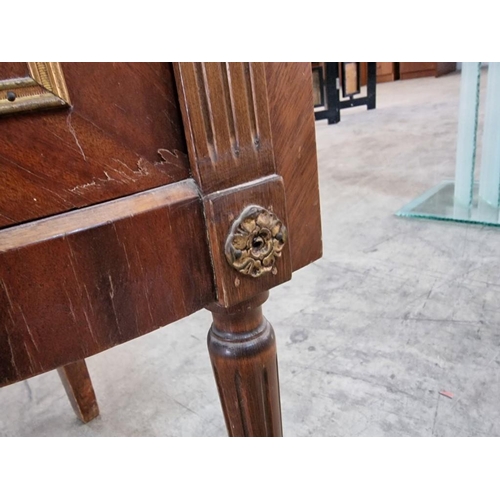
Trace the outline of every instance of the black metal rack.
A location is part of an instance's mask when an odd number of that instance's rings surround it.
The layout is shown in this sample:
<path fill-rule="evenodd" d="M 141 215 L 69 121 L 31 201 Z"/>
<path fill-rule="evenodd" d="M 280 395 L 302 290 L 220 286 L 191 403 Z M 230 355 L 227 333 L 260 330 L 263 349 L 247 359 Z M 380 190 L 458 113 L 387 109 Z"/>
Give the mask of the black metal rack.
<path fill-rule="evenodd" d="M 355 97 L 360 91 L 359 79 L 360 71 L 360 63 L 341 63 L 343 76 L 342 81 L 342 96 L 349 99 L 340 100 L 339 66 L 339 62 L 325 62 L 324 86 L 319 87 L 322 94 L 322 101 L 326 109 L 325 110 L 315 111 L 315 120 L 327 119 L 329 124 L 334 124 L 340 122 L 340 110 L 342 109 L 366 105 L 368 110 L 376 108 L 376 62 L 367 62 L 367 95 L 363 97 Z M 346 92 L 346 81 L 345 72 L 346 64 L 357 64 L 357 78 L 358 80 L 357 91 L 350 93 Z"/>

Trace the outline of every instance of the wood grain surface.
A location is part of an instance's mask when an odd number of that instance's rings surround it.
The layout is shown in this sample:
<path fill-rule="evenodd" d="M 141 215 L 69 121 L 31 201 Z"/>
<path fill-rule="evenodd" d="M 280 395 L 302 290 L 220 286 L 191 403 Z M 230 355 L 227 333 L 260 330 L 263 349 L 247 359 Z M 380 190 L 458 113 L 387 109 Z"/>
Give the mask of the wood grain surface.
<path fill-rule="evenodd" d="M 202 193 L 210 193 L 269 175 L 275 172 L 269 117 L 265 70 L 264 63 L 175 63 L 175 68 L 179 94 L 186 132 L 188 148 L 194 177 L 199 183 Z"/>
<path fill-rule="evenodd" d="M 231 223 L 247 205 L 258 204 L 257 197 L 265 205 L 273 205 L 281 212 L 278 216 L 287 215 L 292 255 L 292 269 L 298 269 L 319 258 L 322 250 L 311 71 L 308 63 L 178 63 L 174 65 L 193 174 L 202 192 L 218 300 L 227 306 L 249 298 L 290 278 L 289 262 L 283 258 L 284 267 L 277 275 L 258 278 L 239 276 L 227 263 L 221 251 Z M 271 181 L 275 172 L 283 177 L 285 196 L 281 196 L 278 189 L 266 190 L 264 184 Z M 252 181 L 258 182 L 262 192 L 248 189 Z M 287 208 L 287 199 L 292 201 Z"/>
<path fill-rule="evenodd" d="M 150 332 L 208 305 L 215 319 L 209 335 L 209 350 L 230 435 L 281 436 L 281 415 L 274 331 L 260 311 L 269 289 L 291 278 L 291 272 L 321 257 L 321 230 L 310 63 L 176 63 L 175 67 L 166 63 L 62 64 L 73 108 L 2 117 L 0 149 L 0 263 L 0 387 L 58 367 L 77 411 L 92 407 L 89 378 L 82 359 Z M 227 262 L 224 245 L 234 222 L 248 206 L 263 206 L 282 221 L 290 236 L 272 271 L 257 278 L 240 273 Z M 12 76 L 21 67 L 0 65 L 0 79 Z"/>
<path fill-rule="evenodd" d="M 83 423 L 87 423 L 95 418 L 99 415 L 99 409 L 92 383 L 85 360 L 80 360 L 58 368 L 58 372 L 71 405 L 76 415 Z"/>
<path fill-rule="evenodd" d="M 229 436 L 242 437 L 246 436 L 259 437 L 278 437 L 282 435 L 281 409 L 275 334 L 272 327 L 262 314 L 262 304 L 268 297 L 268 292 L 264 292 L 247 301 L 230 308 L 224 308 L 215 304 L 210 307 L 214 321 L 208 335 L 208 348 Z"/>
<path fill-rule="evenodd" d="M 235 305 L 271 288 L 291 279 L 292 270 L 290 256 L 290 246 L 288 242 L 284 246 L 281 257 L 276 259 L 276 272 L 265 274 L 255 278 L 241 273 L 228 264 L 225 253 L 225 244 L 233 222 L 247 206 L 258 205 L 272 212 L 287 226 L 287 212 L 285 204 L 285 195 L 282 179 L 278 176 L 274 175 L 232 188 L 214 193 L 204 197 L 204 204 L 211 255 L 215 278 L 216 294 L 221 304 L 227 307 Z"/>
<path fill-rule="evenodd" d="M 0 232 L 1 245 L 0 256 L 0 387 L 84 358 L 147 333 L 196 311 L 215 299 L 201 201 L 194 181 L 187 180 L 179 183 L 86 209 L 86 214 L 77 211 L 32 224 L 27 238 L 23 228 L 12 228 Z"/>
<path fill-rule="evenodd" d="M 189 177 L 189 163 L 171 63 L 61 63 L 72 104 L 71 108 L 32 112 L 21 115 L 7 115 L 0 118 L 0 227 L 5 227 L 113 199 L 144 190 L 178 181 Z M 13 74 L 22 70 L 21 63 L 0 63 L 0 79 L 27 75 L 27 69 L 20 75 Z"/>
<path fill-rule="evenodd" d="M 311 70 L 310 63 L 266 63 L 267 88 L 269 97 L 269 107 L 276 171 L 283 179 L 286 198 L 289 239 L 291 254 L 292 270 L 295 271 L 320 258 L 322 254 L 321 221 L 320 212 L 317 159 Z"/>

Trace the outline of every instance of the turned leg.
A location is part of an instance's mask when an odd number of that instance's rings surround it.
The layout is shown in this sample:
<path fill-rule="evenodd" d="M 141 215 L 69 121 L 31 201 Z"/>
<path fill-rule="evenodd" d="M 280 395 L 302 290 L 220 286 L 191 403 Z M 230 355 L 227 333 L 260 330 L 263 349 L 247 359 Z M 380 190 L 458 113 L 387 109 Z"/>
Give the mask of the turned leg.
<path fill-rule="evenodd" d="M 99 415 L 99 410 L 97 402 L 90 377 L 85 360 L 83 359 L 59 368 L 58 372 L 72 406 L 77 416 L 82 422 L 87 423 Z"/>
<path fill-rule="evenodd" d="M 229 308 L 224 308 L 217 304 L 208 307 L 213 316 L 213 322 L 208 335 L 208 347 L 228 432 L 230 436 L 282 436 L 281 413 L 275 335 L 272 327 L 262 314 L 262 306 L 269 294 L 265 292 L 248 301 Z"/>

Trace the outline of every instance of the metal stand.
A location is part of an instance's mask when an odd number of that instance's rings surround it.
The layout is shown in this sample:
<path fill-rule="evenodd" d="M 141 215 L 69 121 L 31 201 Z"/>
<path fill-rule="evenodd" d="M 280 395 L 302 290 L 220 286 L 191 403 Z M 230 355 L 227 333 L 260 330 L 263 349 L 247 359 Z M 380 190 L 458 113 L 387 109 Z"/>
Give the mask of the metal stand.
<path fill-rule="evenodd" d="M 354 96 L 359 93 L 359 87 L 356 93 L 347 94 L 345 88 L 345 74 L 342 89 L 342 93 L 345 100 L 340 100 L 339 69 L 339 62 L 325 62 L 325 87 L 326 99 L 325 110 L 315 111 L 315 120 L 327 119 L 329 124 L 334 124 L 340 122 L 340 110 L 342 109 L 366 105 L 368 110 L 376 108 L 376 62 L 367 62 L 368 71 L 367 78 L 367 96 L 355 98 Z M 360 63 L 355 63 L 357 66 L 357 74 L 359 78 Z"/>

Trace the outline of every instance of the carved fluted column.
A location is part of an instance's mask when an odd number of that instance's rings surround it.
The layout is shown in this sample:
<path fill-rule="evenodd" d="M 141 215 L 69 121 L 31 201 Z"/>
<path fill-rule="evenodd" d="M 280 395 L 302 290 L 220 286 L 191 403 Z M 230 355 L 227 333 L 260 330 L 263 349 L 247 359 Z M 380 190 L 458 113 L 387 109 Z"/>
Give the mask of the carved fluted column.
<path fill-rule="evenodd" d="M 209 307 L 213 315 L 213 322 L 208 335 L 208 347 L 220 398 L 229 436 L 282 436 L 282 429 L 276 347 L 276 343 L 273 328 L 263 315 L 261 305 L 270 295 L 265 291 L 252 299 L 229 308 L 215 304 Z"/>

